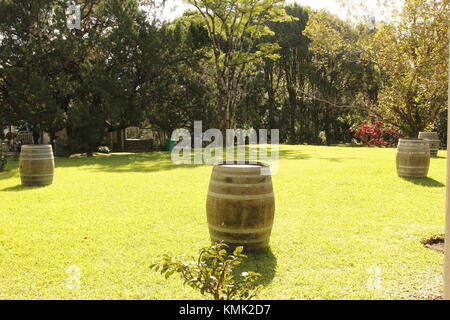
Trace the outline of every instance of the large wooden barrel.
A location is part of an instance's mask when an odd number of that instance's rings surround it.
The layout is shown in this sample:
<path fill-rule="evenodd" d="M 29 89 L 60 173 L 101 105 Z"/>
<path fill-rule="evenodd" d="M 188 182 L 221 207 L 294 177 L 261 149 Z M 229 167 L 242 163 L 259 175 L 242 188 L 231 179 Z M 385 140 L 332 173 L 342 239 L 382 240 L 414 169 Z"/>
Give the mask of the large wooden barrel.
<path fill-rule="evenodd" d="M 43 186 L 52 184 L 54 173 L 54 159 L 51 145 L 25 145 L 21 147 L 20 160 L 20 174 L 23 187 L 24 186 Z"/>
<path fill-rule="evenodd" d="M 419 135 L 419 139 L 423 139 L 428 141 L 430 146 L 430 151 L 431 157 L 437 157 L 440 147 L 440 139 L 437 132 L 420 132 Z"/>
<path fill-rule="evenodd" d="M 426 140 L 418 139 L 400 139 L 398 146 L 397 153 L 397 171 L 399 176 L 403 177 L 422 178 L 427 177 L 429 169 L 430 163 L 430 149 L 429 144 Z"/>
<path fill-rule="evenodd" d="M 211 239 L 215 243 L 223 241 L 232 248 L 243 246 L 246 251 L 268 249 L 274 219 L 275 207 L 274 194 L 269 164 L 264 163 L 252 164 L 220 163 L 214 166 L 209 187 L 207 202 L 207 217 Z"/>

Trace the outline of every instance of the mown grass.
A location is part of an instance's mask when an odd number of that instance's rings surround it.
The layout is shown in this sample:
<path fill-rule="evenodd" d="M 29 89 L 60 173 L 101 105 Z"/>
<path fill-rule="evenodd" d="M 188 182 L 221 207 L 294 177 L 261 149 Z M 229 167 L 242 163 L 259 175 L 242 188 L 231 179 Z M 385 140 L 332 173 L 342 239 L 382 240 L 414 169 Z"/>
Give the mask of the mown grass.
<path fill-rule="evenodd" d="M 186 287 L 175 277 L 167 281 L 148 267 L 164 253 L 175 255 L 195 255 L 200 247 L 210 245 L 204 210 L 211 166 L 174 166 L 166 152 L 153 154 L 98 156 L 94 158 L 56 159 L 56 174 L 53 186 L 41 188 L 21 188 L 16 162 L 10 162 L 7 173 L 0 173 L 0 299 L 203 299 L 199 294 Z M 395 149 L 379 149 L 299 146 L 284 146 L 281 150 L 280 170 L 273 178 L 276 195 L 276 218 L 269 252 L 250 256 L 244 268 L 262 273 L 266 288 L 260 297 L 264 299 L 388 299 L 433 298 L 441 293 L 443 255 L 424 248 L 420 242 L 423 238 L 444 233 L 445 157 L 432 160 L 429 179 L 408 180 L 397 177 L 395 169 Z M 81 270 L 81 288 L 74 291 L 67 285 L 71 275 L 67 268 L 73 266 Z"/>

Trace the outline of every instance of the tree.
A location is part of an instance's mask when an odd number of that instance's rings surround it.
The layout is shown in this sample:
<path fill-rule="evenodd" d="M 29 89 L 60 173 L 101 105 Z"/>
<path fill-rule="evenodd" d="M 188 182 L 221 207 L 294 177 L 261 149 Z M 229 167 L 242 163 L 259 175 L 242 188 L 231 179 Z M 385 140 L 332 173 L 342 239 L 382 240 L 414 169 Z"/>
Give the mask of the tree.
<path fill-rule="evenodd" d="M 372 63 L 363 59 L 361 53 L 352 53 L 345 44 L 344 39 L 348 38 L 355 42 L 365 37 L 366 30 L 361 30 L 326 12 L 314 12 L 309 8 L 291 4 L 285 8 L 287 13 L 297 19 L 292 21 L 270 22 L 269 27 L 275 33 L 260 40 L 279 43 L 280 48 L 278 52 L 280 58 L 276 60 L 268 59 L 254 66 L 257 71 L 246 77 L 248 93 L 239 108 L 238 117 L 239 123 L 247 127 L 280 128 L 280 137 L 282 142 L 294 143 L 312 143 L 316 144 L 349 142 L 352 138 L 349 132 L 350 128 L 363 120 L 361 114 L 365 111 L 351 107 L 358 96 L 376 97 L 378 79 Z"/>
<path fill-rule="evenodd" d="M 209 36 L 211 43 L 216 74 L 217 106 L 223 114 L 222 129 L 231 129 L 236 127 L 236 109 L 243 96 L 243 86 L 245 77 L 258 61 L 267 57 L 276 60 L 279 56 L 275 53 L 279 48 L 278 44 L 270 42 L 263 42 L 257 43 L 258 39 L 273 33 L 268 26 L 268 22 L 285 21 L 292 19 L 286 13 L 282 5 L 284 0 L 184 0 L 188 3 L 196 7 Z"/>
<path fill-rule="evenodd" d="M 26 119 L 33 125 L 40 124 L 41 128 L 52 134 L 66 127 L 72 152 L 86 152 L 90 154 L 95 151 L 108 130 L 124 128 L 141 123 L 147 114 L 150 88 L 154 86 L 154 73 L 161 68 L 153 63 L 160 61 L 157 56 L 161 54 L 159 47 L 158 30 L 140 9 L 139 5 L 149 1 L 128 0 L 124 1 L 115 0 L 107 1 L 85 0 L 81 5 L 81 29 L 70 30 L 67 26 L 67 2 L 60 0 L 46 1 L 40 0 L 31 2 L 0 2 L 0 98 L 2 102 L 0 113 L 6 121 L 13 124 Z"/>
<path fill-rule="evenodd" d="M 2 102 L 1 113 L 4 120 L 11 124 L 16 124 L 26 119 L 33 125 L 40 124 L 43 129 L 49 130 L 61 128 L 62 124 L 60 94 L 64 89 L 64 80 L 57 77 L 60 69 L 58 54 L 53 46 L 58 37 L 55 31 L 60 29 L 55 22 L 58 18 L 61 18 L 62 10 L 57 11 L 53 10 L 60 1 L 47 1 L 40 0 L 31 2 L 0 2 L 0 93 Z"/>
<path fill-rule="evenodd" d="M 206 125 L 210 124 L 216 116 L 212 111 L 213 98 L 212 94 L 213 88 L 209 70 L 214 68 L 208 60 L 209 42 L 207 32 L 195 17 L 195 13 L 186 12 L 184 16 L 171 23 L 163 25 L 158 29 L 158 35 L 160 39 L 159 48 L 161 53 L 157 62 L 160 72 L 155 73 L 154 86 L 147 94 L 151 97 L 150 106 L 147 117 L 153 128 L 163 132 L 166 137 L 170 137 L 173 130 L 180 128 L 191 128 L 195 120 L 201 120 Z"/>
<path fill-rule="evenodd" d="M 309 49 L 310 41 L 304 33 L 306 25 L 309 19 L 310 11 L 308 8 L 304 8 L 294 4 L 290 6 L 286 7 L 286 11 L 292 16 L 296 18 L 295 21 L 291 21 L 271 23 L 272 28 L 275 32 L 275 37 L 280 46 L 280 58 L 277 62 L 282 76 L 285 94 L 286 105 L 289 107 L 286 113 L 286 121 L 288 124 L 288 141 L 291 143 L 297 143 L 300 139 L 297 133 L 298 121 L 302 130 L 304 127 L 304 121 L 306 118 L 306 112 L 303 94 L 305 90 L 311 62 L 311 57 Z"/>
<path fill-rule="evenodd" d="M 390 23 L 383 24 L 374 37 L 373 45 L 370 49 L 371 55 L 382 71 L 385 82 L 379 96 L 379 103 L 372 108 L 387 121 L 401 130 L 408 136 L 416 137 L 419 132 L 424 130 L 435 121 L 440 112 L 446 108 L 448 75 L 448 28 L 449 4 L 448 0 L 406 0 L 401 12 L 396 15 L 397 19 Z"/>
<path fill-rule="evenodd" d="M 436 125 L 438 115 L 446 108 L 446 97 L 448 78 L 448 30 L 449 0 L 405 0 L 401 9 L 397 8 L 395 1 L 385 0 L 378 4 L 386 12 L 390 15 L 389 21 L 380 23 L 377 30 L 376 25 L 370 26 L 375 29 L 370 36 L 357 43 L 350 43 L 354 51 L 363 53 L 366 59 L 372 61 L 380 72 L 382 86 L 376 100 L 360 101 L 359 106 L 364 108 L 374 117 L 400 130 L 407 136 L 416 137 L 418 133 Z M 367 8 L 360 0 L 345 1 L 345 6 L 351 6 L 353 11 L 366 12 Z M 367 23 L 367 16 L 361 21 Z"/>

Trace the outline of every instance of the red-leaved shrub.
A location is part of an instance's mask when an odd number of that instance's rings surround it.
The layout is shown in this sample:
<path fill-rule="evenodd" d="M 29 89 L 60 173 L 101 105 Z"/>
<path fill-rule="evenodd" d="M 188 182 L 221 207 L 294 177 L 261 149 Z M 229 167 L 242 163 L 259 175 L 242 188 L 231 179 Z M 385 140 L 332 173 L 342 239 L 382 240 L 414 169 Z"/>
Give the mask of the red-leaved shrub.
<path fill-rule="evenodd" d="M 400 133 L 392 129 L 385 127 L 383 121 L 376 121 L 372 122 L 368 121 L 364 121 L 356 128 L 351 129 L 351 131 L 354 135 L 354 137 L 358 139 L 362 142 L 370 147 L 385 147 L 396 146 L 400 138 L 402 137 Z"/>

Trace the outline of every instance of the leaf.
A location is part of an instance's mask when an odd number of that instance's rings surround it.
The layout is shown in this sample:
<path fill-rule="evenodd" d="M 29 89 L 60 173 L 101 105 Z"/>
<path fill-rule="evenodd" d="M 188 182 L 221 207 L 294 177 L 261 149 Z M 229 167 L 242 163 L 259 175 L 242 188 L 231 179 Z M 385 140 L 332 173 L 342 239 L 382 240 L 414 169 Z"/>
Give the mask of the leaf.
<path fill-rule="evenodd" d="M 244 247 L 240 246 L 235 249 L 233 254 L 236 256 L 238 256 L 243 252 L 243 248 Z"/>

